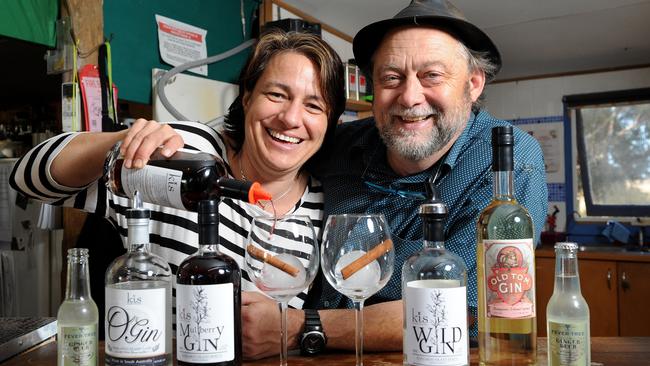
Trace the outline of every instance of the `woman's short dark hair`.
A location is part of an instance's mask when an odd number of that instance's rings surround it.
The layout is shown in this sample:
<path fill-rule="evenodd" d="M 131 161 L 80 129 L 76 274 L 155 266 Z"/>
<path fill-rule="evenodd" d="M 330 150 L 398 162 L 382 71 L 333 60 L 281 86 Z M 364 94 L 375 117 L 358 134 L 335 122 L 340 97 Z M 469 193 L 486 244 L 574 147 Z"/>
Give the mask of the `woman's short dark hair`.
<path fill-rule="evenodd" d="M 243 98 L 246 92 L 251 93 L 273 56 L 286 52 L 293 52 L 303 55 L 311 61 L 319 74 L 320 90 L 325 102 L 328 119 L 328 125 L 325 137 L 325 141 L 333 135 L 337 122 L 345 107 L 345 101 L 343 65 L 337 53 L 324 41 L 319 37 L 313 34 L 297 32 L 287 32 L 277 29 L 272 29 L 260 36 L 240 73 L 239 80 L 239 94 L 229 108 L 228 113 L 225 117 L 225 133 L 231 140 L 236 154 L 241 150 L 245 138 Z"/>

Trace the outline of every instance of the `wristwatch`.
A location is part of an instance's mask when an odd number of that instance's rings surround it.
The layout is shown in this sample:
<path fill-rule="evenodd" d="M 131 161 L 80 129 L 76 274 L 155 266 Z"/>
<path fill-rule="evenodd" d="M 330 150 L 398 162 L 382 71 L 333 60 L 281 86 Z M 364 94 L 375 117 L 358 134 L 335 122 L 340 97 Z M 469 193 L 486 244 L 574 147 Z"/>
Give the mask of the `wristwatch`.
<path fill-rule="evenodd" d="M 313 356 L 319 354 L 324 350 L 327 343 L 327 338 L 323 330 L 318 311 L 313 309 L 303 309 L 305 313 L 305 324 L 303 333 L 300 338 L 300 344 L 301 354 L 305 356 Z"/>

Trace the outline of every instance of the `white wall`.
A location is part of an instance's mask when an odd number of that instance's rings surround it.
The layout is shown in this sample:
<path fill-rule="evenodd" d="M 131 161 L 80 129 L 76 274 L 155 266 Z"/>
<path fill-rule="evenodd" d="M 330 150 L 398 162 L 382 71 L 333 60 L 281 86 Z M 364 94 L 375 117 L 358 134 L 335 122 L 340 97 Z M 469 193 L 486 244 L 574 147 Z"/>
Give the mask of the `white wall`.
<path fill-rule="evenodd" d="M 510 82 L 493 84 L 486 87 L 487 107 L 491 114 L 498 118 L 507 119 L 531 118 L 547 116 L 558 116 L 563 114 L 562 97 L 566 95 L 619 90 L 641 88 L 650 86 L 650 67 L 638 69 L 549 78 Z"/>
<path fill-rule="evenodd" d="M 549 144 L 549 139 L 545 139 L 550 132 L 563 134 L 563 124 L 562 120 L 563 110 L 562 97 L 567 95 L 610 91 L 650 87 L 650 67 L 627 70 L 530 80 L 492 84 L 486 87 L 486 106 L 489 112 L 495 117 L 507 120 L 512 120 L 520 127 L 530 132 L 534 132 L 533 136 L 537 137 L 541 136 L 540 141 L 543 147 Z M 566 179 L 562 162 L 562 168 L 555 167 L 553 171 L 549 171 L 548 161 L 554 158 L 545 156 L 547 163 L 547 179 L 551 198 L 564 196 L 570 199 L 572 193 L 563 191 L 565 186 Z M 566 222 L 566 212 L 564 202 L 551 200 L 549 204 L 549 214 L 553 209 L 554 204 L 560 209 L 557 219 L 558 224 L 557 231 L 564 231 Z M 562 146 L 557 146 L 557 150 L 550 150 L 548 155 L 558 152 L 557 160 L 564 160 L 564 154 L 571 154 Z M 561 134 L 556 140 L 563 143 L 564 139 Z"/>

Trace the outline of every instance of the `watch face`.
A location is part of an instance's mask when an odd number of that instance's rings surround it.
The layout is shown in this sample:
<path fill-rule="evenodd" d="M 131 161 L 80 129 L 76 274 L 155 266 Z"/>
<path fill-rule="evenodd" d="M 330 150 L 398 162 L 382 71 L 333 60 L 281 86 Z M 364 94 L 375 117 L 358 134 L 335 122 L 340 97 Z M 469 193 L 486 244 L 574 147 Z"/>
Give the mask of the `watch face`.
<path fill-rule="evenodd" d="M 324 349 L 325 343 L 324 335 L 321 332 L 314 331 L 304 334 L 301 343 L 301 350 L 306 354 L 310 355 L 314 355 L 320 353 Z"/>

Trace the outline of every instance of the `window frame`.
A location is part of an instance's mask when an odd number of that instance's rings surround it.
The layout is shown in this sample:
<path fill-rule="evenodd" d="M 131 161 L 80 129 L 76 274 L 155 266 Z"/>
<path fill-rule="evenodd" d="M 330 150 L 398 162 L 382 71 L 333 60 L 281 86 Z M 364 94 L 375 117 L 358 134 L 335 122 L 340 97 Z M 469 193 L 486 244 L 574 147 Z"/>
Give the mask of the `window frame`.
<path fill-rule="evenodd" d="M 586 149 L 583 139 L 577 138 L 582 133 L 581 114 L 576 112 L 579 108 L 596 106 L 631 103 L 643 101 L 650 103 L 650 88 L 635 89 L 568 95 L 562 98 L 563 106 L 566 154 L 565 152 L 565 165 L 567 220 L 567 234 L 571 235 L 592 237 L 592 240 L 599 235 L 602 230 L 602 224 L 612 220 L 628 224 L 646 222 L 650 214 L 648 206 L 632 205 L 607 205 L 595 204 L 591 196 L 591 187 L 588 177 L 589 169 L 585 159 L 584 153 Z M 583 185 L 585 204 L 588 212 L 587 216 L 579 217 L 575 208 L 577 203 L 578 178 Z M 577 162 L 580 166 L 581 172 L 577 173 Z"/>

